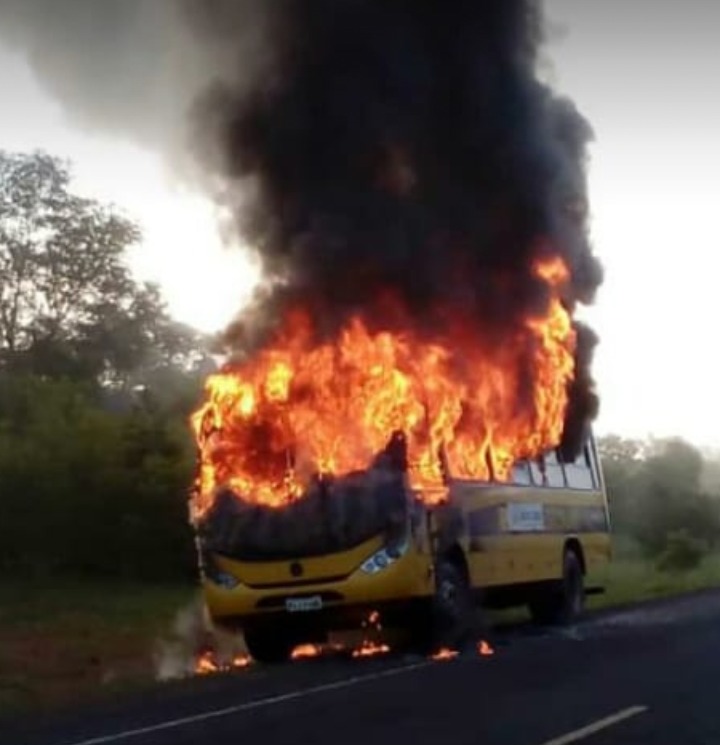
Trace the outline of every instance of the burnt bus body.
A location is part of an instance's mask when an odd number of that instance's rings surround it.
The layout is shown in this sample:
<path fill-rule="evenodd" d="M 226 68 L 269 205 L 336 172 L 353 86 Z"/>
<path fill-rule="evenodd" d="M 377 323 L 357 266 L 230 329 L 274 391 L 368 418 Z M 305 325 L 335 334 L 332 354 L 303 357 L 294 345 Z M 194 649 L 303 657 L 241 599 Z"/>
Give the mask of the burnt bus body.
<path fill-rule="evenodd" d="M 212 621 L 223 627 L 243 631 L 251 654 L 264 662 L 286 659 L 297 644 L 324 641 L 330 631 L 358 627 L 373 612 L 379 612 L 384 626 L 404 628 L 409 641 L 426 649 L 464 628 L 478 601 L 495 605 L 528 604 L 539 621 L 567 621 L 582 610 L 583 580 L 588 571 L 609 557 L 609 525 L 604 488 L 592 437 L 582 452 L 583 465 L 562 464 L 553 453 L 536 461 L 518 464 L 511 482 L 455 480 L 449 477 L 436 493 L 414 491 L 409 484 L 405 440 L 397 433 L 368 469 L 338 477 L 315 477 L 302 497 L 278 509 L 249 503 L 230 490 L 222 491 L 196 526 L 204 593 Z"/>

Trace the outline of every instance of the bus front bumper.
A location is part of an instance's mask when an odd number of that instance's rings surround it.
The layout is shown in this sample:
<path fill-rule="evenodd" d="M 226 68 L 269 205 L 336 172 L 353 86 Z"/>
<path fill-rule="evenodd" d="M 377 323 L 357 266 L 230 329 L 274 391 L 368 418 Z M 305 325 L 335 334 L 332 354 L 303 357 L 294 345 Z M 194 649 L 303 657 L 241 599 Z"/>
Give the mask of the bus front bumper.
<path fill-rule="evenodd" d="M 294 624 L 338 630 L 359 627 L 376 610 L 380 615 L 383 625 L 404 624 L 408 618 L 427 606 L 434 590 L 434 578 L 428 560 L 411 552 L 376 574 L 369 574 L 358 568 L 345 578 L 308 584 L 302 583 L 289 583 L 271 587 L 250 587 L 241 583 L 234 587 L 222 586 L 207 578 L 203 581 L 203 591 L 209 614 L 215 624 L 234 629 L 263 624 Z"/>

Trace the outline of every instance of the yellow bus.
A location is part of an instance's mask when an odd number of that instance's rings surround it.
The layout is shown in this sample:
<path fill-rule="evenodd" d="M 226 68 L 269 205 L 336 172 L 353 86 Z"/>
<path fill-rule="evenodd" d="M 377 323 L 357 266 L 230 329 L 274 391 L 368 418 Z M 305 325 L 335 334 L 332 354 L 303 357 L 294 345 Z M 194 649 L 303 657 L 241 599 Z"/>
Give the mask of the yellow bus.
<path fill-rule="evenodd" d="M 329 632 L 359 627 L 369 614 L 378 611 L 384 626 L 404 629 L 412 643 L 423 644 L 452 628 L 460 628 L 478 604 L 492 608 L 527 604 L 534 619 L 542 623 L 568 623 L 582 613 L 586 591 L 584 576 L 610 558 L 610 523 L 601 467 L 593 436 L 573 462 L 564 462 L 555 449 L 534 460 L 515 463 L 508 482 L 455 480 L 449 472 L 440 494 L 413 492 L 402 468 L 390 469 L 373 488 L 396 495 L 391 517 L 381 525 L 373 520 L 346 541 L 315 549 L 321 542 L 299 544 L 294 553 L 251 550 L 243 540 L 224 541 L 207 531 L 197 531 L 204 596 L 212 620 L 219 626 L 243 631 L 250 654 L 262 663 L 287 660 L 296 644 L 325 641 Z M 403 488 L 387 491 L 394 484 Z"/>

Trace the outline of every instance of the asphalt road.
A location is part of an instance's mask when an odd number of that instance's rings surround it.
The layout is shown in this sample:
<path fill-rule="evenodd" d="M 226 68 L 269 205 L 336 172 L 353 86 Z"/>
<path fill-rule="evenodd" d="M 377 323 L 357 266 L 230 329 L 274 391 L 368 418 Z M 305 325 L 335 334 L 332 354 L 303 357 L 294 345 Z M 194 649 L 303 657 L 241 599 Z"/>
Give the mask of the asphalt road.
<path fill-rule="evenodd" d="M 575 741 L 592 745 L 720 743 L 720 591 L 599 615 L 568 629 L 540 632 L 525 626 L 495 633 L 493 657 L 470 655 L 446 662 L 393 657 L 358 660 L 311 660 L 277 668 L 256 668 L 164 686 L 133 700 L 119 701 L 41 721 L 22 721 L 0 730 L 1 745 L 214 745 L 306 743 L 313 745 L 428 745 L 440 743 L 483 745 L 564 745 Z"/>

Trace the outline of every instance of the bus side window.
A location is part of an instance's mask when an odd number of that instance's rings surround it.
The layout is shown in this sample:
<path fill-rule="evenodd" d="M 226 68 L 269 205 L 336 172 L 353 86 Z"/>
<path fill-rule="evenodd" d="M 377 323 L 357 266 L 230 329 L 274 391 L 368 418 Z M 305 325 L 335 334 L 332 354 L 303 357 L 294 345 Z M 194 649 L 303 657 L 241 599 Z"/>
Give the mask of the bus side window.
<path fill-rule="evenodd" d="M 547 481 L 545 475 L 545 466 L 542 455 L 540 457 L 534 460 L 530 461 L 530 468 L 532 480 L 533 483 L 538 486 L 547 486 Z"/>
<path fill-rule="evenodd" d="M 517 461 L 513 466 L 511 479 L 513 484 L 527 486 L 531 485 L 532 483 L 530 467 L 527 461 Z"/>
<path fill-rule="evenodd" d="M 563 465 L 559 462 L 555 449 L 545 454 L 545 469 L 547 482 L 547 486 L 556 488 L 565 486 L 565 476 L 563 472 Z"/>
<path fill-rule="evenodd" d="M 578 489 L 593 489 L 593 476 L 588 453 L 587 446 L 585 446 L 574 462 L 565 464 L 565 471 L 569 488 Z"/>

